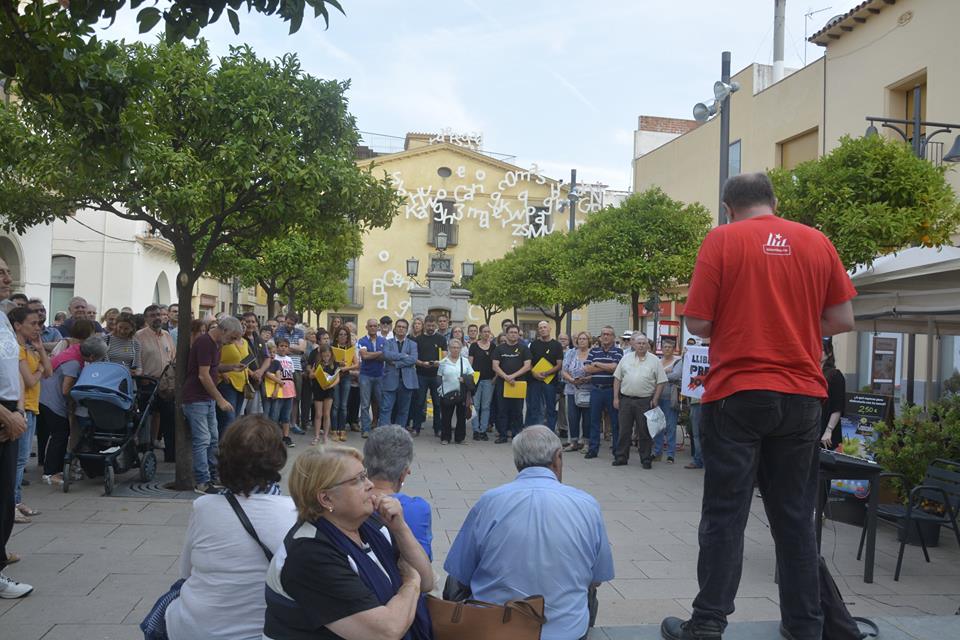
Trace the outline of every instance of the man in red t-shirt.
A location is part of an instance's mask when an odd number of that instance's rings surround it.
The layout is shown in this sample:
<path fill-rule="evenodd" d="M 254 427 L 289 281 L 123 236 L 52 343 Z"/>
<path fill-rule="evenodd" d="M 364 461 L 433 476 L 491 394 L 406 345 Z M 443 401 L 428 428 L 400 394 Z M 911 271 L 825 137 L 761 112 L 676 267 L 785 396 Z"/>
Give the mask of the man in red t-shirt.
<path fill-rule="evenodd" d="M 689 621 L 666 617 L 660 629 L 667 640 L 719 639 L 731 614 L 741 575 L 744 533 L 753 494 L 754 477 L 759 483 L 777 552 L 782 619 L 781 634 L 792 640 L 821 639 L 823 619 L 819 599 L 818 556 L 813 518 L 816 498 L 821 399 L 827 396 L 820 360 L 822 338 L 853 329 L 852 299 L 856 293 L 832 243 L 818 230 L 774 216 L 776 203 L 771 182 L 764 173 L 738 175 L 725 183 L 722 200 L 732 224 L 715 228 L 707 235 L 698 255 L 685 312 L 687 325 L 694 334 L 711 339 L 710 369 L 704 384 L 701 431 L 705 475 L 699 542 L 698 578 L 700 589 Z"/>

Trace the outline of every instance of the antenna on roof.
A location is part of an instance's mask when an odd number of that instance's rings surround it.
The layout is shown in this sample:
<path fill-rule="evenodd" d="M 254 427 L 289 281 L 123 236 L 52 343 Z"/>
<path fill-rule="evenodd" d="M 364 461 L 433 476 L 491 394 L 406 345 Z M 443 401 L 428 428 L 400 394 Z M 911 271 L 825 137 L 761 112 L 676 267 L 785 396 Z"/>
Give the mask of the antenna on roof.
<path fill-rule="evenodd" d="M 807 62 L 808 34 L 808 25 L 813 16 L 817 14 L 831 9 L 833 7 L 827 7 L 815 10 L 813 8 L 809 8 L 807 13 L 804 14 L 805 21 L 804 40 L 804 59 L 803 61 L 805 67 Z"/>

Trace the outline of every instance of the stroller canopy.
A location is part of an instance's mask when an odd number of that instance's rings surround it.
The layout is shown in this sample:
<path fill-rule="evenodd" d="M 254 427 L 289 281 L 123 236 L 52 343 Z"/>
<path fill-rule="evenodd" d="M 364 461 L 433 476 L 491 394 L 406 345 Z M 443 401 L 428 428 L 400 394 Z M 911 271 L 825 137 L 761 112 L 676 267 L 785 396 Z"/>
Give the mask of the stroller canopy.
<path fill-rule="evenodd" d="M 80 404 L 89 399 L 106 401 L 124 410 L 129 410 L 133 404 L 134 398 L 134 383 L 129 370 L 124 364 L 107 362 L 87 363 L 82 370 L 75 384 L 71 390 L 71 397 Z"/>

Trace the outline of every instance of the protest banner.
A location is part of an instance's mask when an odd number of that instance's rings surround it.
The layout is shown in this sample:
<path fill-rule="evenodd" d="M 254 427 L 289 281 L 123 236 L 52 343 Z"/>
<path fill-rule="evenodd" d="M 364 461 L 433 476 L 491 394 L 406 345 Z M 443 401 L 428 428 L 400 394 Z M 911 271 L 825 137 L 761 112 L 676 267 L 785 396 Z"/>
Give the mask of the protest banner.
<path fill-rule="evenodd" d="M 681 395 L 699 400 L 702 396 L 704 391 L 704 381 L 709 370 L 709 346 L 691 346 L 686 348 L 682 363 Z"/>

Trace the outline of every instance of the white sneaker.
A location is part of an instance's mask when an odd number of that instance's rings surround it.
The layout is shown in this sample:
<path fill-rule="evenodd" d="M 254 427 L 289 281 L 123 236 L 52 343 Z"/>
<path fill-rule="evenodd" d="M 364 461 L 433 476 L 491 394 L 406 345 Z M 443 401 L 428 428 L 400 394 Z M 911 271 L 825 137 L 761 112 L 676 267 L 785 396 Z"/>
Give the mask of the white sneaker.
<path fill-rule="evenodd" d="M 24 597 L 33 591 L 33 587 L 27 584 L 17 582 L 8 577 L 0 572 L 0 598 L 9 599 L 14 599 Z"/>

